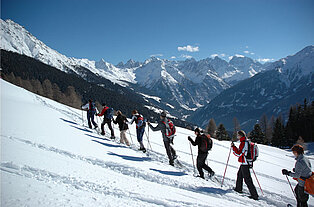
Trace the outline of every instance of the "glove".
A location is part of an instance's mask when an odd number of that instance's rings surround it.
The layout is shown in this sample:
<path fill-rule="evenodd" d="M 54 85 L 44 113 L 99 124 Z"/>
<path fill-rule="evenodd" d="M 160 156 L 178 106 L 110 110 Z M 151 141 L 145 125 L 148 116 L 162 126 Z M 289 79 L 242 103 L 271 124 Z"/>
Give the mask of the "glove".
<path fill-rule="evenodd" d="M 231 147 L 235 146 L 233 142 L 231 143 Z"/>
<path fill-rule="evenodd" d="M 191 143 L 193 141 L 191 137 L 189 136 L 188 135 L 188 139 Z"/>
<path fill-rule="evenodd" d="M 292 172 L 287 170 L 288 169 L 282 169 L 282 174 L 284 175 L 288 175 Z"/>
<path fill-rule="evenodd" d="M 150 125 L 150 122 L 148 120 L 147 124 Z"/>
<path fill-rule="evenodd" d="M 293 168 L 292 171 L 295 172 L 295 168 Z"/>

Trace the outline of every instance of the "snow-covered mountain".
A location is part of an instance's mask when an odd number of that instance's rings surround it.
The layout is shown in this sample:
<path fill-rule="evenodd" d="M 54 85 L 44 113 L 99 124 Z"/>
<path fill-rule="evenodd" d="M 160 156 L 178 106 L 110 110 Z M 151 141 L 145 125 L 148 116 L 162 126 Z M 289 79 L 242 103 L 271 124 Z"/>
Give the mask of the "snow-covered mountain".
<path fill-rule="evenodd" d="M 124 81 L 132 82 L 134 78 L 128 69 L 124 70 L 118 69 L 113 65 L 102 60 L 98 61 L 99 62 L 86 59 L 69 58 L 50 48 L 41 41 L 36 38 L 23 27 L 16 23 L 11 20 L 5 20 L 0 19 L 0 33 L 1 37 L 0 48 L 5 50 L 14 52 L 28 56 L 36 59 L 40 61 L 63 71 L 68 72 L 73 72 L 81 75 L 80 72 L 75 69 L 80 66 L 86 68 L 95 74 L 99 75 L 119 84 L 124 85 Z"/>
<path fill-rule="evenodd" d="M 96 61 L 85 59 L 69 58 L 50 48 L 31 34 L 24 28 L 11 20 L 0 20 L 1 28 L 1 39 L 0 48 L 6 50 L 15 52 L 26 55 L 66 72 L 73 72 L 87 79 L 86 72 L 82 67 L 97 75 L 124 86 L 134 87 L 140 93 L 144 93 L 150 96 L 157 96 L 162 99 L 159 106 L 161 108 L 168 104 L 173 105 L 168 109 L 174 112 L 176 116 L 182 116 L 187 114 L 201 106 L 205 105 L 222 91 L 239 81 L 250 77 L 261 70 L 261 65 L 246 57 L 234 57 L 229 63 L 217 57 L 213 59 L 209 58 L 204 60 L 187 59 L 186 61 L 177 61 L 163 60 L 153 57 L 142 63 L 130 60 L 125 64 L 122 62 L 115 66 L 103 60 Z"/>
<path fill-rule="evenodd" d="M 295 161 L 291 152 L 259 144 L 260 154 L 254 165 L 254 170 L 264 193 L 262 194 L 252 171 L 252 178 L 261 199 L 257 201 L 247 198 L 248 190 L 244 184 L 244 194 L 235 193 L 233 189 L 239 164 L 236 156 L 231 155 L 223 188 L 221 182 L 230 147 L 230 142 L 213 140 L 214 144 L 212 149 L 209 153 L 208 164 L 216 173 L 216 179 L 203 180 L 193 176 L 194 172 L 187 135 L 194 137 L 193 131 L 177 127 L 177 135 L 173 143 L 183 168 L 169 166 L 160 132 L 149 132 L 151 148 L 146 155 L 137 150 L 136 133 L 135 126 L 130 125 L 130 133 L 127 138 L 131 141 L 132 145 L 128 147 L 110 139 L 107 127 L 107 136 L 100 136 L 94 131 L 87 128 L 85 116 L 82 111 L 72 108 L 34 94 L 1 80 L 1 162 L 0 166 L 1 174 L 1 206 L 109 206 L 176 206 L 185 207 L 198 206 L 202 207 L 209 206 L 223 207 L 228 206 L 258 206 L 263 207 L 268 206 L 285 207 L 289 203 L 295 205 L 295 200 L 286 179 L 281 173 L 282 168 L 293 169 Z M 193 147 L 194 160 L 196 159 L 197 147 Z M 310 207 L 314 205 L 313 196 L 309 200 Z M 115 135 L 119 134 L 118 127 L 114 126 Z M 310 160 L 313 166 L 314 156 L 309 154 Z M 296 182 L 290 178 L 291 184 L 295 186 Z M 12 111 L 20 116 L 12 116 Z M 145 136 L 145 146 L 148 141 Z"/>
<path fill-rule="evenodd" d="M 262 71 L 266 69 L 262 64 L 250 58 L 240 55 L 236 55 L 228 62 L 222 59 L 217 56 L 215 58 L 211 58 L 205 59 L 224 81 L 231 85 L 233 85 L 237 83 L 242 80 L 253 77 L 253 76 Z"/>
<path fill-rule="evenodd" d="M 213 100 L 206 106 L 200 109 L 188 120 L 203 126 L 207 123 L 210 118 L 214 118 L 218 123 L 222 122 L 227 128 L 232 129 L 233 125 L 233 118 L 237 117 L 244 129 L 251 130 L 251 128 L 264 113 L 269 117 L 273 115 L 277 116 L 281 114 L 286 118 L 290 106 L 299 103 L 303 103 L 304 97 L 309 101 L 314 101 L 314 89 L 313 85 L 314 79 L 314 46 L 309 46 L 294 55 L 283 58 L 267 66 L 267 71 L 260 73 L 249 79 L 245 80 L 234 86 L 224 91 Z"/>

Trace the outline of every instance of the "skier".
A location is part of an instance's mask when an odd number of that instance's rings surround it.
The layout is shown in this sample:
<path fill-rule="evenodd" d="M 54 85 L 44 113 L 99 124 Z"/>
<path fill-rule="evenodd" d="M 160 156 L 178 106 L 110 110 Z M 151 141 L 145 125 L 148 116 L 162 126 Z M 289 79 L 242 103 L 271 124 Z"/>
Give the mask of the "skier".
<path fill-rule="evenodd" d="M 126 136 L 126 132 L 128 129 L 127 119 L 125 115 L 124 116 L 120 110 L 117 111 L 117 116 L 115 120 L 113 120 L 113 124 L 114 123 L 119 125 L 120 135 L 120 143 L 124 143 L 128 146 L 130 146 L 130 144 Z"/>
<path fill-rule="evenodd" d="M 199 177 L 203 179 L 205 179 L 203 169 L 204 169 L 209 172 L 210 177 L 214 176 L 215 172 L 207 165 L 205 163 L 206 160 L 208 155 L 208 150 L 211 148 L 208 146 L 212 146 L 212 140 L 209 139 L 205 134 L 201 134 L 201 132 L 199 128 L 196 128 L 194 131 L 196 136 L 197 136 L 194 142 L 190 136 L 188 136 L 188 139 L 192 144 L 194 146 L 198 145 L 197 167 L 197 168 L 199 172 Z"/>
<path fill-rule="evenodd" d="M 113 118 L 112 113 L 113 113 L 113 109 L 108 107 L 104 102 L 103 105 L 102 103 L 103 108 L 101 112 L 102 113 L 98 113 L 97 116 L 104 116 L 103 121 L 101 124 L 101 135 L 105 135 L 104 126 L 106 124 L 107 124 L 109 129 L 110 129 L 111 133 L 111 137 L 109 138 L 114 139 L 115 139 L 114 131 L 112 127 L 111 122 Z"/>
<path fill-rule="evenodd" d="M 94 120 L 94 116 L 96 112 L 96 108 L 95 103 L 91 100 L 93 99 L 89 99 L 88 103 L 82 106 L 82 109 L 87 111 L 87 115 L 88 125 L 91 130 L 92 128 L 91 122 L 93 124 L 95 129 L 98 127 L 98 126 Z"/>
<path fill-rule="evenodd" d="M 174 166 L 174 161 L 177 157 L 176 152 L 171 145 L 171 142 L 173 145 L 173 142 L 174 134 L 169 136 L 167 136 L 167 128 L 168 120 L 166 117 L 166 113 L 164 110 L 160 115 L 160 121 L 159 121 L 157 126 L 155 127 L 153 127 L 148 121 L 148 125 L 153 131 L 157 131 L 160 130 L 162 134 L 164 144 L 169 161 L 169 164 L 173 166 Z"/>
<path fill-rule="evenodd" d="M 146 123 L 142 115 L 138 113 L 138 111 L 137 110 L 133 110 L 132 113 L 133 116 L 130 122 L 127 122 L 127 124 L 133 124 L 134 121 L 136 123 L 136 127 L 137 139 L 140 145 L 140 149 L 139 150 L 143 151 L 145 154 L 146 150 L 143 143 L 143 136 L 145 131 L 145 127 Z"/>
<path fill-rule="evenodd" d="M 295 188 L 294 190 L 296 195 L 297 202 L 297 206 L 300 207 L 306 207 L 308 206 L 307 202 L 309 198 L 309 194 L 305 193 L 304 190 L 305 180 L 310 177 L 312 176 L 311 164 L 308 159 L 304 156 L 304 149 L 301 145 L 297 144 L 296 144 L 291 149 L 293 153 L 296 158 L 295 159 L 296 161 L 295 168 L 293 168 L 293 172 L 289 171 L 286 169 L 282 169 L 282 174 L 290 176 L 296 179 L 297 179 L 298 183 Z"/>
<path fill-rule="evenodd" d="M 236 186 L 234 189 L 236 192 L 240 193 L 244 192 L 242 191 L 243 185 L 243 178 L 249 190 L 250 194 L 252 194 L 248 197 L 255 200 L 258 200 L 258 195 L 255 187 L 252 180 L 250 172 L 250 167 L 248 163 L 246 158 L 248 151 L 249 144 L 244 131 L 242 130 L 237 132 L 237 136 L 240 141 L 240 143 L 239 148 L 236 147 L 232 141 L 231 146 L 233 150 L 234 156 L 235 154 L 238 158 L 239 156 L 238 160 L 241 164 L 237 174 Z"/>

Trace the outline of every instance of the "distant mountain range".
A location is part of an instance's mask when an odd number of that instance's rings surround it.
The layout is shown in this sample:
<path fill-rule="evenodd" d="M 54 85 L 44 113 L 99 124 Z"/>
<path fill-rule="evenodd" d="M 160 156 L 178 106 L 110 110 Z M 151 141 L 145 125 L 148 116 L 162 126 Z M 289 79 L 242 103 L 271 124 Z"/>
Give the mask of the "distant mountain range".
<path fill-rule="evenodd" d="M 283 101 L 283 97 L 296 95 L 300 98 L 312 97 L 312 83 L 308 84 L 306 93 L 301 90 L 305 80 L 312 81 L 313 59 L 304 65 L 309 57 L 303 54 L 304 58 L 295 59 L 293 55 L 273 63 L 263 64 L 250 58 L 240 55 L 236 55 L 228 62 L 218 57 L 205 59 L 197 61 L 193 58 L 182 61 L 169 60 L 152 57 L 143 62 L 138 62 L 131 59 L 126 63 L 121 62 L 116 65 L 111 64 L 102 59 L 98 61 L 85 59 L 69 58 L 50 48 L 31 34 L 23 27 L 11 20 L 0 20 L 1 26 L 1 38 L 0 49 L 11 51 L 31 57 L 67 73 L 74 73 L 89 81 L 93 80 L 97 77 L 106 78 L 112 82 L 128 88 L 143 96 L 147 103 L 146 107 L 156 112 L 166 109 L 172 115 L 182 119 L 186 119 L 203 126 L 213 117 L 219 122 L 224 122 L 229 127 L 228 123 L 235 115 L 242 123 L 253 124 L 259 116 L 258 110 L 270 114 L 277 114 L 285 110 L 297 100 L 290 99 Z M 312 46 L 306 49 L 311 51 Z M 279 104 L 282 100 L 284 104 Z"/>
<path fill-rule="evenodd" d="M 206 104 L 221 92 L 238 82 L 242 80 L 250 77 L 263 70 L 262 64 L 244 56 L 235 56 L 228 62 L 218 57 L 205 59 L 198 61 L 192 58 L 185 61 L 176 61 L 164 60 L 153 57 L 143 62 L 137 62 L 131 59 L 125 64 L 121 62 L 115 66 L 103 60 L 96 61 L 85 59 L 69 58 L 50 48 L 31 34 L 23 27 L 11 20 L 1 21 L 1 34 L 2 40 L 0 44 L 2 49 L 19 53 L 36 59 L 42 62 L 69 73 L 75 73 L 86 79 L 86 69 L 84 73 L 80 69 L 85 68 L 97 75 L 124 86 L 133 88 L 140 93 L 146 93 L 148 97 L 155 96 L 161 99 L 156 104 L 161 108 L 165 108 L 173 114 L 181 118 L 189 115 L 198 108 Z"/>
<path fill-rule="evenodd" d="M 227 128 L 232 129 L 233 125 L 233 118 L 236 117 L 243 128 L 250 129 L 258 120 L 263 114 L 267 115 L 269 119 L 272 115 L 277 116 L 281 114 L 286 118 L 288 114 L 290 106 L 298 103 L 302 104 L 305 98 L 309 101 L 314 101 L 314 90 L 313 86 L 314 78 L 314 46 L 309 46 L 294 55 L 283 58 L 267 66 L 266 71 L 260 73 L 251 78 L 247 79 L 224 91 L 216 97 L 207 105 L 194 113 L 188 120 L 203 126 L 207 124 L 208 120 L 212 117 L 219 123 L 224 123 Z"/>

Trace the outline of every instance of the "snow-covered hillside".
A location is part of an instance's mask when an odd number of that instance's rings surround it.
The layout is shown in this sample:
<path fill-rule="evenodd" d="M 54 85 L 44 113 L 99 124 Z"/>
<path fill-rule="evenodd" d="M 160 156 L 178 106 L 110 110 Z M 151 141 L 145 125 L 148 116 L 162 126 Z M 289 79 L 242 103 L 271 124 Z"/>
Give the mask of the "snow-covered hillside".
<path fill-rule="evenodd" d="M 290 152 L 271 147 L 260 145 L 260 156 L 254 168 L 265 195 L 261 194 L 253 174 L 252 175 L 260 197 L 259 201 L 252 200 L 231 190 L 235 183 L 236 174 L 239 165 L 235 156 L 231 155 L 229 167 L 226 174 L 225 184 L 222 188 L 219 182 L 210 180 L 206 181 L 193 177 L 193 167 L 190 154 L 190 146 L 187 139 L 188 135 L 193 136 L 193 132 L 182 128 L 178 128 L 174 146 L 185 169 L 176 168 L 169 165 L 165 153 L 160 132 L 146 132 L 149 136 L 153 150 L 147 154 L 137 151 L 138 146 L 135 140 L 135 126 L 130 126 L 134 145 L 127 147 L 112 141 L 83 126 L 81 111 L 71 108 L 34 94 L 1 80 L 1 187 L 2 191 L 1 206 L 168 206 L 284 206 L 288 203 L 295 204 L 294 198 L 286 179 L 281 173 L 282 168 L 292 169 L 295 162 Z M 215 172 L 219 181 L 221 181 L 230 147 L 230 142 L 214 140 L 214 145 L 209 154 L 208 162 Z M 310 198 L 309 204 L 314 206 L 314 199 Z M 197 148 L 193 147 L 194 157 L 197 153 Z M 313 154 L 310 158 L 313 166 L 314 162 Z M 119 134 L 115 125 L 115 134 Z M 293 185 L 297 184 L 292 180 Z"/>

